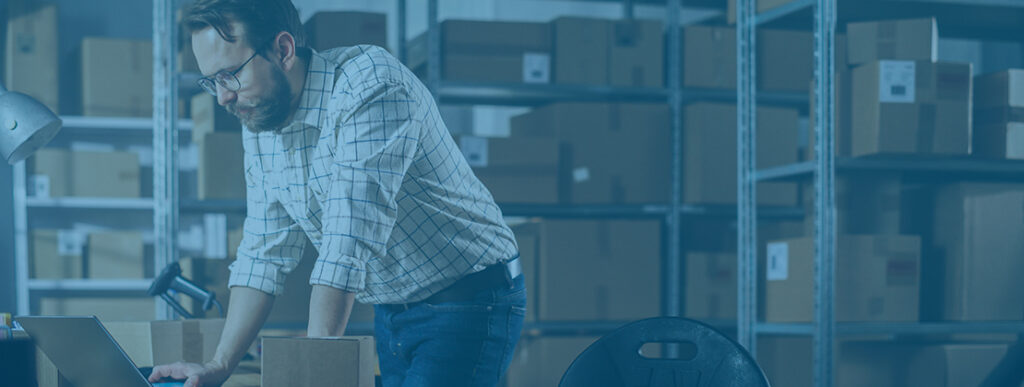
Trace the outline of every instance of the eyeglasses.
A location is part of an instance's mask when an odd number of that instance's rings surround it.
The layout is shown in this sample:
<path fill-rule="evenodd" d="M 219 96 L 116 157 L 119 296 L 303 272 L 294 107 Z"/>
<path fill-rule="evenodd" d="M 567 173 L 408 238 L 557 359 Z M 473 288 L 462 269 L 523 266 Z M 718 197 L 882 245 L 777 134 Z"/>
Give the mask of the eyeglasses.
<path fill-rule="evenodd" d="M 241 84 L 236 75 L 239 72 L 254 58 L 258 55 L 259 51 L 257 50 L 254 54 L 247 59 L 243 64 L 233 71 L 221 71 L 210 77 L 202 77 L 197 82 L 206 92 L 216 97 L 217 95 L 217 85 L 219 85 L 223 88 L 230 91 L 235 92 L 241 88 Z"/>

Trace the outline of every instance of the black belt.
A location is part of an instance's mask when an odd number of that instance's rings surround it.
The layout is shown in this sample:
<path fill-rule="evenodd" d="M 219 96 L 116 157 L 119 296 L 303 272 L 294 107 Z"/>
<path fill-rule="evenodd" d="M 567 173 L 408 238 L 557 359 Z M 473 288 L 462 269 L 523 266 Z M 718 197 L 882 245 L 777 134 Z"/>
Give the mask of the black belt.
<path fill-rule="evenodd" d="M 422 303 L 436 304 L 448 302 L 459 302 L 470 301 L 480 292 L 497 289 L 501 287 L 510 288 L 514 286 L 514 280 L 522 274 L 522 269 L 519 257 L 518 256 L 510 261 L 492 265 L 481 271 L 464 276 L 453 284 L 421 301 L 404 304 L 389 304 L 394 307 L 407 310 Z"/>

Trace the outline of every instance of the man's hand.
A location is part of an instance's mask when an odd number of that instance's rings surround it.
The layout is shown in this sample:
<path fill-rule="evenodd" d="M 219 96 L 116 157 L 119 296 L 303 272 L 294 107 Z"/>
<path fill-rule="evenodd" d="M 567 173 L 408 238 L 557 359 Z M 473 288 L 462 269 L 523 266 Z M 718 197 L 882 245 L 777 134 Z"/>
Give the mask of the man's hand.
<path fill-rule="evenodd" d="M 219 386 L 225 382 L 230 376 L 231 372 L 229 368 L 221 364 L 214 362 L 203 364 L 176 362 L 168 365 L 161 365 L 154 368 L 149 378 L 149 382 L 154 383 L 159 381 L 164 378 L 170 378 L 178 380 L 187 379 L 184 383 L 185 387 Z"/>

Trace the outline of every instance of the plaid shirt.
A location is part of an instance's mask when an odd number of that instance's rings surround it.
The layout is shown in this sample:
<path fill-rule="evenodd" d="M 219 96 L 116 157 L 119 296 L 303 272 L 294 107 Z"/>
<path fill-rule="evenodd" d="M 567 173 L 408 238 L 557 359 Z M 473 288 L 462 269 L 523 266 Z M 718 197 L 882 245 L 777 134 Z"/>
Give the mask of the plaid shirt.
<path fill-rule="evenodd" d="M 246 130 L 243 136 L 248 205 L 243 237 L 232 267 L 228 286 L 245 286 L 278 296 L 283 292 L 284 277 L 299 264 L 307 236 L 319 253 L 309 282 L 356 293 L 359 302 L 380 304 L 418 302 L 466 275 L 517 255 L 516 242 L 491 194 L 474 175 L 445 126 L 430 92 L 411 72 L 385 50 L 371 46 L 357 46 L 312 53 L 300 104 L 291 123 L 278 132 L 253 133 Z"/>

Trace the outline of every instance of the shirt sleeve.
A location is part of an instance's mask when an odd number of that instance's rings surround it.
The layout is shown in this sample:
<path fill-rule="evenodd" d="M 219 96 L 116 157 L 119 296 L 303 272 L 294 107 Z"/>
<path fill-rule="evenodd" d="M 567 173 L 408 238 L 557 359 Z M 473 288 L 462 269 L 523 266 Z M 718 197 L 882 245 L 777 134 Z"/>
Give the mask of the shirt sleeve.
<path fill-rule="evenodd" d="M 266 177 L 258 163 L 260 159 L 247 150 L 245 154 L 247 197 L 247 214 L 243 226 L 243 235 L 235 260 L 230 266 L 229 287 L 240 286 L 256 289 L 275 296 L 283 294 L 286 275 L 294 270 L 302 256 L 306 243 L 306 238 L 302 229 L 286 212 L 274 193 L 267 190 Z"/>
<path fill-rule="evenodd" d="M 329 286 L 351 292 L 359 292 L 365 288 L 367 260 L 387 255 L 387 243 L 397 218 L 397 198 L 418 147 L 420 126 L 415 118 L 417 105 L 405 84 L 374 76 L 372 70 L 365 70 L 370 74 L 362 76 L 363 82 L 356 82 L 345 75 L 336 87 L 346 91 L 333 96 L 340 107 L 336 119 L 336 147 L 328 196 L 324 206 L 322 244 L 310 278 L 310 284 Z"/>

